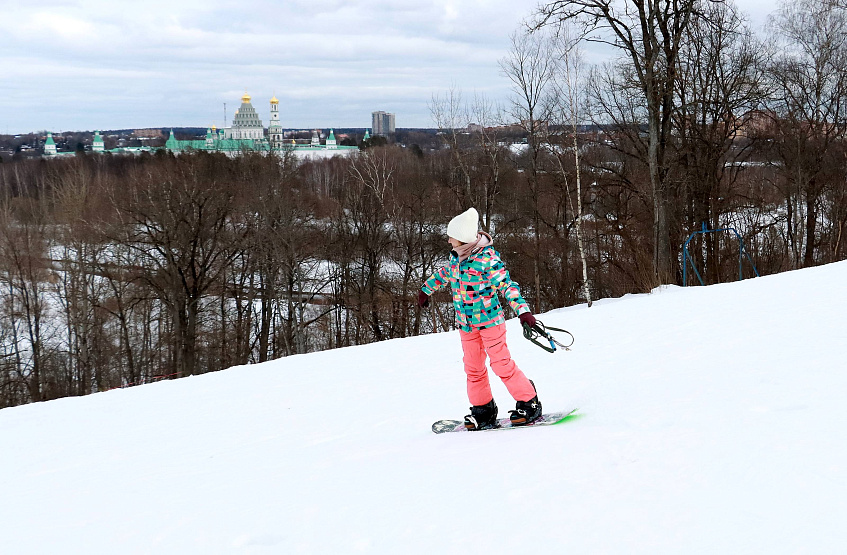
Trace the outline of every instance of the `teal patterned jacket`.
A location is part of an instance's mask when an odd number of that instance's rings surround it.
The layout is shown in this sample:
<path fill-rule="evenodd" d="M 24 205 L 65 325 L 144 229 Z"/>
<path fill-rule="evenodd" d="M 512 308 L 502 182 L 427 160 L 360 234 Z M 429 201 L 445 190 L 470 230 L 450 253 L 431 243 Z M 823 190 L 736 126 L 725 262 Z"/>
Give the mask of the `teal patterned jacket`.
<path fill-rule="evenodd" d="M 466 332 L 495 326 L 505 322 L 505 318 L 497 293 L 501 291 L 517 315 L 531 311 L 521 295 L 519 285 L 511 279 L 499 254 L 492 246 L 487 246 L 474 252 L 460 264 L 458 254 L 452 253 L 448 264 L 441 268 L 428 279 L 421 288 L 428 296 L 449 284 L 452 290 L 453 303 L 456 313 L 456 322 L 459 328 Z"/>

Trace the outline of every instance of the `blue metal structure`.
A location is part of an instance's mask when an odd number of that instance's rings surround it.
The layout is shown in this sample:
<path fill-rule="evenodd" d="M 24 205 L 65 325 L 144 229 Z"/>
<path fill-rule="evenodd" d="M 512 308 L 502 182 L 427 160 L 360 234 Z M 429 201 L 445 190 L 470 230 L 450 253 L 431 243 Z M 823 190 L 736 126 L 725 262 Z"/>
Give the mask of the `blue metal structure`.
<path fill-rule="evenodd" d="M 706 223 L 704 222 L 701 230 L 692 233 L 683 246 L 683 286 L 687 286 L 687 268 L 689 261 L 696 276 L 701 285 L 705 285 L 700 275 L 688 250 L 688 245 L 696 235 L 726 231 L 734 233 L 739 243 L 739 281 L 743 279 L 743 259 L 745 256 L 750 263 L 756 276 L 760 276 L 752 260 L 744 246 L 743 238 L 735 228 L 721 228 L 712 230 L 706 229 Z"/>

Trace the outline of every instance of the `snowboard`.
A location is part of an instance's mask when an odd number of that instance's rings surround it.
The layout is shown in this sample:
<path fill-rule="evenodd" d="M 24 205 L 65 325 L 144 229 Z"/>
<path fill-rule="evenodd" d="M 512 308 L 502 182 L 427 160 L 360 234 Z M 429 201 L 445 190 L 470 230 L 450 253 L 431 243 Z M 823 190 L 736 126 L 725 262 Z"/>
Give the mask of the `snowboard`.
<path fill-rule="evenodd" d="M 544 414 L 537 420 L 529 424 L 517 426 L 513 426 L 509 418 L 499 419 L 496 427 L 484 430 L 478 430 L 483 432 L 487 431 L 504 430 L 559 424 L 575 418 L 578 407 L 569 411 L 563 411 Z M 440 420 L 432 424 L 432 430 L 435 434 L 458 432 L 470 432 L 464 426 L 464 421 L 456 420 Z"/>

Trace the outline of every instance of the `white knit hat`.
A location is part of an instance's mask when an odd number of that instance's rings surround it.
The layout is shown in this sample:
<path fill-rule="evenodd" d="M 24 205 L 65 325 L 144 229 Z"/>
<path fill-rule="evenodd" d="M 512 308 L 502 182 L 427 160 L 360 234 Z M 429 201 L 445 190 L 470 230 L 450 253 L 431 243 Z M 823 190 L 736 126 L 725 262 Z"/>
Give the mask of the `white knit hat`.
<path fill-rule="evenodd" d="M 473 207 L 452 219 L 449 223 L 447 229 L 448 236 L 456 239 L 464 243 L 471 243 L 477 239 L 479 218 L 478 213 Z"/>

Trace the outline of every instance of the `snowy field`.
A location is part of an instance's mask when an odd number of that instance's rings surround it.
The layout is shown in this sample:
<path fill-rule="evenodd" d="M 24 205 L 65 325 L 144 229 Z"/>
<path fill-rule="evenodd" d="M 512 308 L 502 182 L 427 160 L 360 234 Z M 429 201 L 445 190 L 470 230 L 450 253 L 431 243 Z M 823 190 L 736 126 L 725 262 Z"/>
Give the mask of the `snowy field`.
<path fill-rule="evenodd" d="M 467 411 L 459 338 L 454 332 L 306 355 L 202 376 L 0 410 L 0 551 L 4 554 L 223 554 L 227 553 L 382 554 L 721 554 L 844 553 L 847 545 L 847 317 L 847 262 L 712 287 L 674 288 L 541 314 L 544 323 L 571 330 L 577 338 L 572 351 L 548 354 L 522 338 L 516 318 L 508 322 L 512 356 L 535 382 L 546 411 L 579 407 L 581 417 L 559 426 L 481 433 L 431 434 L 430 423 L 441 418 L 461 418 Z M 494 392 L 502 413 L 514 405 L 497 378 Z"/>

